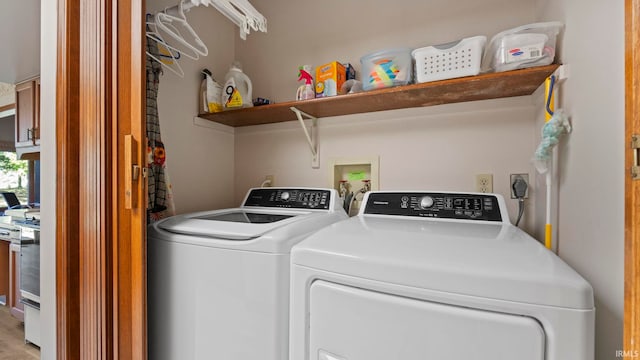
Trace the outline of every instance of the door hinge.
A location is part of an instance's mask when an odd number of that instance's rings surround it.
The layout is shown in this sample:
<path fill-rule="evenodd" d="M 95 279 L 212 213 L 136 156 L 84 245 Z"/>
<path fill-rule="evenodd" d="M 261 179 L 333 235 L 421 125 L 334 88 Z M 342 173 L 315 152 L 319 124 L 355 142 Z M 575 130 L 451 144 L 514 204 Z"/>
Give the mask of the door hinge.
<path fill-rule="evenodd" d="M 631 176 L 632 180 L 640 180 L 640 135 L 635 134 L 631 136 L 631 146 L 633 153 L 633 162 L 631 168 Z"/>

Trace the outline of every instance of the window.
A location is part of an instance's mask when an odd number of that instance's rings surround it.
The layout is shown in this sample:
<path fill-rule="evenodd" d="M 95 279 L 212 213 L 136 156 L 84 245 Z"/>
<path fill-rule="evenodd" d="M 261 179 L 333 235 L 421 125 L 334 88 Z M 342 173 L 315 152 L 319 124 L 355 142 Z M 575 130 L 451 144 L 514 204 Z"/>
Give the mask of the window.
<path fill-rule="evenodd" d="M 18 198 L 21 204 L 28 204 L 39 203 L 39 189 L 40 167 L 40 160 L 18 160 L 14 152 L 0 152 L 0 192 L 14 192 Z M 6 208 L 7 205 L 3 197 L 0 196 L 0 208 Z"/>

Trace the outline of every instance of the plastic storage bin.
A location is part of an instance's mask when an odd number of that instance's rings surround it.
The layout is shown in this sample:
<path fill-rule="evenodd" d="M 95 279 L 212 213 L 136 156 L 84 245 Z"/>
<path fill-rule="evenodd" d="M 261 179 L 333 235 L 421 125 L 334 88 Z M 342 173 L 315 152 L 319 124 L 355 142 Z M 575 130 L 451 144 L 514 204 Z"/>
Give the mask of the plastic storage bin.
<path fill-rule="evenodd" d="M 457 41 L 439 45 L 429 46 L 413 50 L 412 55 L 415 61 L 415 72 L 416 82 L 420 83 L 476 75 L 480 72 L 480 68 L 484 46 L 486 42 L 486 36 L 476 36 Z"/>
<path fill-rule="evenodd" d="M 412 81 L 412 66 L 411 49 L 407 48 L 398 48 L 379 51 L 361 57 L 363 90 L 369 90 L 408 84 Z"/>
<path fill-rule="evenodd" d="M 552 63 L 555 57 L 556 39 L 563 25 L 561 22 L 546 22 L 530 24 L 504 31 L 494 36 L 487 47 L 482 64 L 482 71 L 492 71 L 500 72 L 531 67 L 548 65 Z"/>

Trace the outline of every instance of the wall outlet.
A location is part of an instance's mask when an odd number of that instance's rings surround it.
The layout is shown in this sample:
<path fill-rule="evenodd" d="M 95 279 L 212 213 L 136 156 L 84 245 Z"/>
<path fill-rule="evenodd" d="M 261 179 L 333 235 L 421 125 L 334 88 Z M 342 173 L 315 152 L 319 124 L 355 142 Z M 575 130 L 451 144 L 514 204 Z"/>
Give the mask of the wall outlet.
<path fill-rule="evenodd" d="M 264 186 L 262 187 L 271 187 L 275 186 L 274 177 L 274 175 L 266 175 L 264 180 L 263 182 Z"/>
<path fill-rule="evenodd" d="M 516 180 L 516 179 L 521 178 L 525 181 L 528 186 L 525 192 L 525 196 L 524 197 L 525 199 L 529 197 L 529 190 L 530 186 L 529 179 L 529 174 L 510 174 L 510 183 L 509 181 L 510 187 L 511 199 L 515 199 L 517 198 L 515 192 L 513 188 L 513 185 Z"/>
<path fill-rule="evenodd" d="M 493 178 L 492 174 L 477 174 L 476 177 L 476 190 L 477 192 L 486 193 L 492 193 L 493 191 Z"/>

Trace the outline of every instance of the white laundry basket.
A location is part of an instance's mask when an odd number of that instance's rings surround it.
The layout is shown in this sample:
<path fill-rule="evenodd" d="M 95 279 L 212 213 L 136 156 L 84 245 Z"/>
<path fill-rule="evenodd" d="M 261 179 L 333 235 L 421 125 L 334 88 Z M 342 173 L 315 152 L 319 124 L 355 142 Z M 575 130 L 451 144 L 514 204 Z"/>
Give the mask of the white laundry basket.
<path fill-rule="evenodd" d="M 415 61 L 415 70 L 416 82 L 420 83 L 460 77 L 477 75 L 480 71 L 480 65 L 486 40 L 486 36 L 477 36 L 467 38 L 454 42 L 438 45 L 424 47 L 413 50 L 412 55 Z"/>

